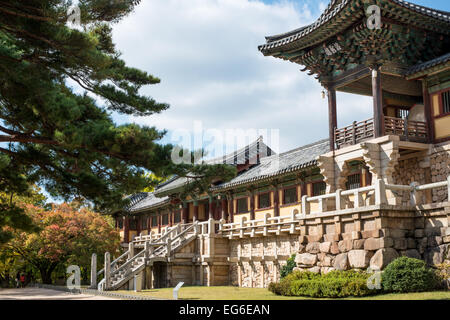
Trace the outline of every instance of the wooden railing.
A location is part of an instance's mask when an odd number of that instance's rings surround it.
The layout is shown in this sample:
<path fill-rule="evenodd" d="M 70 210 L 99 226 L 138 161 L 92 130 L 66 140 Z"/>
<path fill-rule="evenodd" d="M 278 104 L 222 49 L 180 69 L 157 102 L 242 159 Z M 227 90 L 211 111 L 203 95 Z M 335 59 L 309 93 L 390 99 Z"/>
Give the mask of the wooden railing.
<path fill-rule="evenodd" d="M 227 223 L 223 220 L 220 221 L 219 232 L 224 236 L 229 238 L 261 235 L 265 236 L 271 233 L 279 234 L 284 232 L 294 234 L 299 227 L 299 221 L 313 214 L 316 216 L 322 214 L 327 215 L 327 214 L 355 208 L 361 208 L 373 205 L 377 205 L 388 204 L 387 197 L 387 190 L 394 191 L 405 191 L 410 193 L 410 203 L 412 207 L 419 205 L 419 193 L 431 189 L 447 187 L 448 193 L 448 197 L 447 201 L 450 201 L 450 176 L 445 181 L 423 185 L 413 183 L 407 186 L 386 184 L 381 179 L 377 180 L 375 185 L 351 190 L 338 190 L 334 193 L 314 197 L 302 196 L 302 212 L 300 213 L 296 209 L 288 216 L 271 217 L 269 213 L 262 219 L 248 221 L 244 217 L 239 223 Z M 349 196 L 353 196 L 352 205 L 350 209 L 346 203 Z M 316 203 L 317 210 L 311 210 L 311 203 Z M 371 203 L 366 202 L 372 197 Z"/>
<path fill-rule="evenodd" d="M 343 146 L 348 145 L 352 145 L 374 137 L 374 124 L 373 119 L 369 119 L 364 121 L 358 122 L 353 122 L 353 124 L 343 128 L 335 130 L 335 142 L 338 149 Z"/>
<path fill-rule="evenodd" d="M 395 135 L 403 137 L 406 141 L 427 142 L 427 122 L 415 121 L 392 117 L 384 116 L 383 122 L 384 124 L 384 133 L 387 135 Z M 367 120 L 359 122 L 353 122 L 353 124 L 343 128 L 335 129 L 335 143 L 337 149 L 349 145 L 353 145 L 375 137 L 374 132 L 374 120 L 372 118 Z"/>
<path fill-rule="evenodd" d="M 404 119 L 385 116 L 384 118 L 385 134 L 391 134 L 405 137 L 406 141 L 407 140 L 427 141 L 427 123 L 420 121 L 415 121 Z"/>

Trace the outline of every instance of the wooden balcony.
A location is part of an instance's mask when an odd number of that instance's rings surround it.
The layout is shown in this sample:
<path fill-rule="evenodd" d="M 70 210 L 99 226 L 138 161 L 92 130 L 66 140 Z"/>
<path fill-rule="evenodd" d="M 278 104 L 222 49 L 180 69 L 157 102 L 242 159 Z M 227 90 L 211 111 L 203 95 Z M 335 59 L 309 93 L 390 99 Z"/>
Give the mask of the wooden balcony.
<path fill-rule="evenodd" d="M 400 136 L 402 140 L 417 142 L 427 142 L 428 138 L 427 133 L 427 123 L 420 121 L 409 121 L 405 119 L 384 116 L 384 120 L 383 122 L 384 126 L 383 130 L 385 135 L 395 135 Z M 375 137 L 373 118 L 359 122 L 355 122 L 351 125 L 335 130 L 335 138 L 336 148 L 339 149 L 346 146 L 352 145 L 371 139 Z"/>

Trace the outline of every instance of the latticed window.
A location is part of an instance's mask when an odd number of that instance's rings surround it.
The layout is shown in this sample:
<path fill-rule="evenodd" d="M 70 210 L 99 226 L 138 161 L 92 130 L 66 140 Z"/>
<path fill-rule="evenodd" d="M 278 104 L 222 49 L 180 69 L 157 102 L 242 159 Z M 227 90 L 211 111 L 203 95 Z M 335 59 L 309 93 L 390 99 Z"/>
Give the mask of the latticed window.
<path fill-rule="evenodd" d="M 237 213 L 244 213 L 248 212 L 248 202 L 247 198 L 241 198 L 237 200 Z"/>
<path fill-rule="evenodd" d="M 259 201 L 258 208 L 269 208 L 271 204 L 270 197 L 270 193 L 262 193 L 261 195 L 260 193 L 258 197 Z"/>
<path fill-rule="evenodd" d="M 324 195 L 326 192 L 326 183 L 324 182 L 318 182 L 313 184 L 313 196 L 317 196 Z"/>
<path fill-rule="evenodd" d="M 169 223 L 169 216 L 168 214 L 164 214 L 162 217 L 162 225 L 168 225 Z"/>
<path fill-rule="evenodd" d="M 153 227 L 157 227 L 158 225 L 158 220 L 157 216 L 153 216 L 152 218 L 151 216 L 151 226 Z"/>
<path fill-rule="evenodd" d="M 284 189 L 283 196 L 283 204 L 287 204 L 296 203 L 297 201 L 297 188 L 295 187 L 290 188 Z"/>
<path fill-rule="evenodd" d="M 443 112 L 444 114 L 449 113 L 450 113 L 450 91 L 447 91 L 443 93 L 442 94 Z"/>
<path fill-rule="evenodd" d="M 142 219 L 141 226 L 142 229 L 147 229 L 148 227 L 148 217 L 145 216 L 145 217 L 140 218 Z"/>
<path fill-rule="evenodd" d="M 174 223 L 180 223 L 181 221 L 181 211 L 177 211 L 176 213 L 175 211 L 174 218 Z"/>
<path fill-rule="evenodd" d="M 130 230 L 137 230 L 137 222 L 135 218 L 131 218 L 129 221 L 129 226 Z"/>
<path fill-rule="evenodd" d="M 361 187 L 361 173 L 357 173 L 348 176 L 346 184 L 346 189 L 348 190 L 357 189 Z"/>

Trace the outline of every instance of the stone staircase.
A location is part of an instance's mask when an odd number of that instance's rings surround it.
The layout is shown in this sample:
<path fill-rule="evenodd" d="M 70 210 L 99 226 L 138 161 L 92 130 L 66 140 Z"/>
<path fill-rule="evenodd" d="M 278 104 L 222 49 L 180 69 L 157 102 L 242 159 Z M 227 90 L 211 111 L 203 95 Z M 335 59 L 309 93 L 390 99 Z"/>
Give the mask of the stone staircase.
<path fill-rule="evenodd" d="M 172 255 L 191 242 L 197 237 L 199 226 L 197 221 L 188 225 L 178 226 L 171 229 L 164 235 L 154 241 L 148 240 L 143 241 L 141 237 L 131 244 L 129 250 L 111 263 L 111 271 L 109 275 L 105 276 L 105 281 L 103 282 L 102 289 L 107 290 L 117 290 L 124 286 L 138 274 L 143 271 L 146 266 L 158 261 L 166 262 L 170 259 Z M 134 247 L 138 248 L 142 247 L 144 248 L 134 256 Z M 100 270 L 99 274 L 103 273 Z M 127 256 L 128 258 L 124 261 Z"/>

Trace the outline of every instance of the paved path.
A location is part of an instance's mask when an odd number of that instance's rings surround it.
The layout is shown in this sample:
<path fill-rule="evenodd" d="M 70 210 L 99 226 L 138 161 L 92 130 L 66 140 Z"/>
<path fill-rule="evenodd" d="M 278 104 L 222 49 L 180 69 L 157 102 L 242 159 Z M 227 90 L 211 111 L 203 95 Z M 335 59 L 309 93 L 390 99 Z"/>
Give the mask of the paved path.
<path fill-rule="evenodd" d="M 91 295 L 83 294 L 73 294 L 61 291 L 39 288 L 20 288 L 18 289 L 0 289 L 0 300 L 118 300 L 113 298 L 102 296 Z"/>

